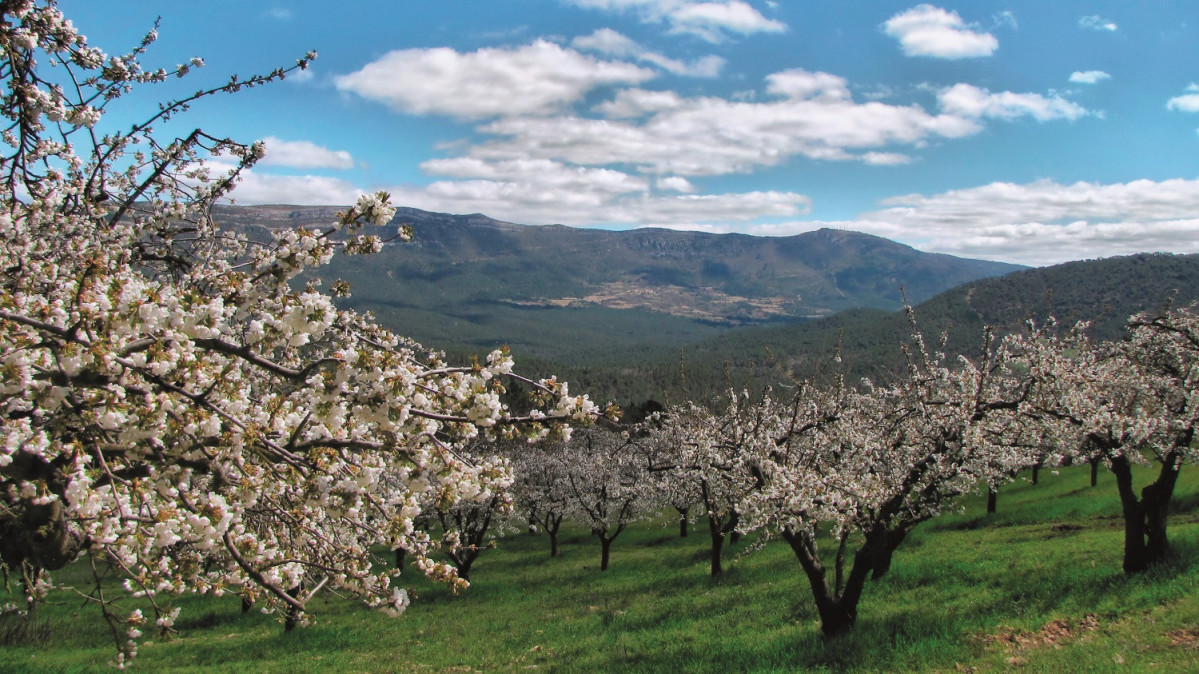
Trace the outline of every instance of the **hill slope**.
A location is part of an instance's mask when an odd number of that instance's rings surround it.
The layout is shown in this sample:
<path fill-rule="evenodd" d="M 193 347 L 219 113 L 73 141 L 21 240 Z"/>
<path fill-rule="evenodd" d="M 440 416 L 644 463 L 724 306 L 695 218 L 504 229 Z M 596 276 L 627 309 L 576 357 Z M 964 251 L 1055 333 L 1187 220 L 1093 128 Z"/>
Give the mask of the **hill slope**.
<path fill-rule="evenodd" d="M 668 402 L 706 398 L 731 386 L 755 388 L 788 382 L 789 378 L 818 379 L 843 371 L 852 381 L 862 377 L 885 381 L 905 366 L 899 345 L 908 339 L 910 328 L 904 313 L 857 308 L 820 321 L 733 331 L 654 359 L 614 361 L 607 367 L 574 368 L 568 363 L 552 364 L 553 370 L 598 398 L 630 402 L 652 398 Z M 985 324 L 1003 331 L 1017 330 L 1029 318 L 1042 322 L 1051 314 L 1064 326 L 1082 320 L 1092 322 L 1091 333 L 1096 339 L 1118 339 L 1129 315 L 1142 311 L 1161 311 L 1169 302 L 1179 307 L 1199 300 L 1199 255 L 1147 254 L 1068 263 L 971 282 L 936 296 L 914 308 L 919 327 L 933 345 L 942 333 L 948 334 L 947 353 L 978 354 Z M 840 364 L 832 359 L 839 349 L 842 356 Z"/>
<path fill-rule="evenodd" d="M 1008 273 L 1019 266 L 926 253 L 885 239 L 847 231 L 822 230 L 791 237 L 759 237 L 648 229 L 621 231 L 514 225 L 478 215 L 450 215 L 400 208 L 396 220 L 413 225 L 416 233 L 411 243 L 386 246 L 379 255 L 338 259 L 322 275 L 349 281 L 353 288 L 352 307 L 373 311 L 384 324 L 423 343 L 445 349 L 478 351 L 509 343 L 519 355 L 583 361 L 600 352 L 636 353 L 664 346 L 675 347 L 722 333 L 732 327 L 811 319 L 858 307 L 900 308 L 903 288 L 910 300 L 919 301 L 967 281 Z M 277 206 L 218 208 L 217 216 L 225 225 L 249 228 L 320 226 L 333 220 L 334 208 Z"/>

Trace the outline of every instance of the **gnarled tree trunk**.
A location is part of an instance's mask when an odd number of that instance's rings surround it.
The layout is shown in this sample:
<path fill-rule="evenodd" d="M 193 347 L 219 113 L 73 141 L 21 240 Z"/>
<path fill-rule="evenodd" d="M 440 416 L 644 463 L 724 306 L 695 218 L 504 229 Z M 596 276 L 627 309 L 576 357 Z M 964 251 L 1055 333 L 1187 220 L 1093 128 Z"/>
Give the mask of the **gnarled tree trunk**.
<path fill-rule="evenodd" d="M 1163 459 L 1157 480 L 1143 488 L 1139 499 L 1132 484 L 1131 462 L 1123 455 L 1111 459 L 1111 470 L 1115 476 L 1120 496 L 1125 527 L 1123 569 L 1128 574 L 1140 572 L 1164 558 L 1168 551 L 1167 520 L 1170 503 L 1180 468 L 1180 458 L 1177 452 L 1169 452 Z"/>

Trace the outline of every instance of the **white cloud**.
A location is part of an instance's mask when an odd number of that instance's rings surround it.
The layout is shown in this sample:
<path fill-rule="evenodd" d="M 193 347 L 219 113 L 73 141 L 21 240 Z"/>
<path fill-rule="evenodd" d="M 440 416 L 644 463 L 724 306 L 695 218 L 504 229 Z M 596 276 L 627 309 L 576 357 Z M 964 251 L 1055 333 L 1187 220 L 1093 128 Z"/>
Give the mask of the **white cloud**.
<path fill-rule="evenodd" d="M 654 77 L 654 72 L 629 63 L 600 60 L 540 39 L 531 44 L 514 49 L 488 48 L 463 54 L 448 48 L 394 50 L 356 72 L 336 78 L 337 88 L 386 104 L 399 111 L 415 114 L 444 114 L 459 118 L 474 119 L 509 115 L 546 114 L 578 101 L 592 89 L 609 85 L 638 84 Z"/>
<path fill-rule="evenodd" d="M 543 194 L 555 192 L 587 193 L 589 199 L 599 195 L 615 195 L 648 191 L 648 181 L 617 170 L 588 167 L 574 167 L 544 159 L 517 159 L 494 162 L 488 162 L 476 158 L 462 157 L 429 160 L 421 164 L 422 170 L 429 174 L 462 179 L 474 179 L 512 186 L 526 186 L 528 191 Z M 443 184 L 436 188 L 444 193 L 454 189 L 450 184 Z"/>
<path fill-rule="evenodd" d="M 1087 114 L 1086 109 L 1056 95 L 1048 97 L 1033 93 L 993 92 L 967 84 L 961 83 L 938 92 L 938 100 L 942 110 L 949 114 L 969 118 L 989 117 L 1009 120 L 1028 115 L 1041 122 L 1058 119 L 1075 120 Z"/>
<path fill-rule="evenodd" d="M 898 39 L 905 54 L 911 56 L 922 56 L 947 59 L 954 59 L 989 56 L 998 48 L 998 40 L 988 33 L 975 32 L 968 27 L 957 13 L 926 4 L 923 4 L 895 15 L 884 24 L 884 29 L 887 34 Z"/>
<path fill-rule="evenodd" d="M 888 166 L 907 164 L 911 162 L 911 157 L 898 153 L 868 152 L 862 156 L 862 160 L 866 163 L 871 165 Z"/>
<path fill-rule="evenodd" d="M 487 213 L 491 217 L 527 224 L 607 225 L 643 225 L 693 222 L 702 219 L 745 222 L 764 217 L 790 217 L 807 213 L 811 199 L 801 194 L 765 191 L 697 196 L 695 186 L 681 176 L 663 176 L 654 181 L 655 192 L 648 179 L 612 169 L 579 166 L 543 159 L 513 159 L 493 161 L 470 157 L 427 160 L 420 167 L 427 173 L 448 178 L 417 187 L 391 188 L 394 202 L 435 211 Z"/>
<path fill-rule="evenodd" d="M 1100 16 L 1094 15 L 1081 17 L 1078 22 L 1079 26 L 1086 29 L 1104 32 L 1114 32 L 1119 29 L 1116 23 Z"/>
<path fill-rule="evenodd" d="M 1171 110 L 1176 110 L 1186 112 L 1199 112 L 1199 93 L 1189 93 L 1171 98 L 1167 103 L 1167 108 Z M 1199 92 L 1199 85 L 1192 84 L 1187 87 L 1187 92 Z"/>
<path fill-rule="evenodd" d="M 294 84 L 308 82 L 312 81 L 315 77 L 315 69 L 311 66 L 306 69 L 293 71 L 287 75 L 286 82 Z"/>
<path fill-rule="evenodd" d="M 771 33 L 784 32 L 786 25 L 766 17 L 743 0 L 562 0 L 566 4 L 592 9 L 613 12 L 635 12 L 644 22 L 665 23 L 672 33 L 691 34 L 712 42 L 724 41 L 730 34 L 747 35 L 764 32 Z"/>
<path fill-rule="evenodd" d="M 766 89 L 779 99 L 750 103 L 711 97 L 685 98 L 673 92 L 656 92 L 637 89 L 624 90 L 596 108 L 607 120 L 563 114 L 552 118 L 506 118 L 478 127 L 477 131 L 493 138 L 464 150 L 465 154 L 493 161 L 533 157 L 586 166 L 625 165 L 655 175 L 722 175 L 782 164 L 798 156 L 831 161 L 862 161 L 874 164 L 900 164 L 909 158 L 893 151 L 899 146 L 919 147 L 935 138 L 958 138 L 979 132 L 987 119 L 1010 120 L 1028 116 L 1040 121 L 1079 118 L 1087 111 L 1060 97 L 1028 93 L 992 92 L 965 84 L 940 91 L 941 110 L 937 115 L 914 105 L 890 105 L 879 101 L 855 102 L 844 79 L 827 73 L 790 70 L 768 76 Z"/>
<path fill-rule="evenodd" d="M 575 38 L 571 44 L 576 49 L 599 52 L 610 56 L 634 59 L 655 65 L 675 75 L 710 78 L 718 76 L 726 63 L 723 58 L 713 55 L 705 56 L 690 62 L 679 61 L 649 50 L 630 38 L 612 29 L 602 28 L 589 35 Z"/>
<path fill-rule="evenodd" d="M 263 139 L 267 149 L 267 154 L 258 164 L 266 166 L 283 166 L 295 168 L 324 168 L 344 170 L 354 167 L 354 160 L 349 152 L 342 150 L 331 150 L 308 141 L 285 141 L 272 136 Z"/>
<path fill-rule="evenodd" d="M 238 204 L 337 205 L 352 205 L 364 191 L 344 180 L 320 176 L 275 176 L 251 170 L 242 172 L 241 180 L 232 195 Z"/>
<path fill-rule="evenodd" d="M 1176 179 L 1163 181 L 1139 180 L 1127 183 L 1105 184 L 1082 182 L 1066 185 L 1046 180 L 1027 184 L 999 183 L 927 196 L 916 194 L 895 197 L 882 201 L 883 209 L 863 214 L 858 221 L 847 223 L 849 227 L 906 242 L 924 250 L 1038 265 L 1085 258 L 1158 251 L 1199 252 L 1199 180 Z"/>
<path fill-rule="evenodd" d="M 695 2 L 685 3 L 669 15 L 674 32 L 695 34 L 710 41 L 719 41 L 725 32 L 732 32 L 746 35 L 762 32 L 784 32 L 785 25 L 777 21 L 766 18 L 748 4 L 737 0 L 723 2 Z"/>
<path fill-rule="evenodd" d="M 1096 70 L 1091 70 L 1087 71 L 1077 71 L 1072 73 L 1069 78 L 1069 82 L 1081 84 L 1095 84 L 1101 81 L 1109 79 L 1111 76 L 1107 72 Z"/>
<path fill-rule="evenodd" d="M 978 123 L 947 115 L 931 115 L 916 106 L 891 106 L 875 102 L 858 104 L 851 101 L 807 100 L 790 99 L 766 103 L 741 103 L 712 98 L 682 99 L 677 106 L 654 113 L 644 120 L 597 120 L 565 115 L 548 119 L 504 119 L 481 127 L 479 131 L 497 138 L 471 148 L 472 155 L 490 159 L 510 159 L 529 155 L 583 165 L 626 164 L 651 173 L 691 176 L 748 172 L 759 167 L 777 165 L 797 156 L 828 160 L 851 160 L 857 158 L 853 151 L 875 149 L 892 144 L 916 144 L 933 135 L 953 136 L 976 132 Z"/>
<path fill-rule="evenodd" d="M 659 177 L 655 183 L 658 190 L 671 191 L 687 194 L 696 192 L 697 188 L 687 179 L 680 176 Z"/>
<path fill-rule="evenodd" d="M 1199 253 L 1199 180 L 1178 179 L 1162 181 L 1139 180 L 1127 183 L 1107 184 L 1080 182 L 1066 186 L 1049 180 L 1026 184 L 996 183 L 929 196 L 913 194 L 883 200 L 881 210 L 865 213 L 853 220 L 836 221 L 800 220 L 748 225 L 729 223 L 678 225 L 672 228 L 722 233 L 738 232 L 762 236 L 789 236 L 825 227 L 865 232 L 908 244 L 922 250 L 1038 266 L 1074 260 L 1149 252 Z"/>
<path fill-rule="evenodd" d="M 607 28 L 601 28 L 589 35 L 577 37 L 572 40 L 572 46 L 577 49 L 595 51 L 617 57 L 635 57 L 647 50 L 630 38 L 614 30 Z"/>
<path fill-rule="evenodd" d="M 994 25 L 998 27 L 1001 26 L 1014 29 L 1018 29 L 1019 25 L 1015 15 L 1011 10 L 1006 10 L 998 13 L 992 17 Z"/>
<path fill-rule="evenodd" d="M 687 103 L 684 99 L 673 91 L 651 91 L 640 89 L 626 89 L 617 92 L 613 99 L 604 102 L 596 106 L 596 111 L 610 118 L 636 118 L 681 107 Z"/>
<path fill-rule="evenodd" d="M 459 213 L 482 212 L 499 219 L 527 224 L 661 226 L 700 222 L 747 222 L 766 217 L 793 217 L 807 214 L 811 200 L 805 195 L 787 192 L 762 191 L 721 194 L 690 194 L 686 179 L 669 177 L 658 180 L 656 192 L 642 179 L 615 171 L 577 168 L 561 164 L 536 172 L 507 172 L 502 162 L 496 166 L 503 179 L 439 180 L 425 186 L 401 186 L 390 189 L 394 202 L 428 210 Z M 425 168 L 443 168 L 434 164 Z"/>
<path fill-rule="evenodd" d="M 827 101 L 844 101 L 851 98 L 847 83 L 844 78 L 823 72 L 811 72 L 798 69 L 792 69 L 767 76 L 767 93 L 797 99 L 819 99 Z"/>

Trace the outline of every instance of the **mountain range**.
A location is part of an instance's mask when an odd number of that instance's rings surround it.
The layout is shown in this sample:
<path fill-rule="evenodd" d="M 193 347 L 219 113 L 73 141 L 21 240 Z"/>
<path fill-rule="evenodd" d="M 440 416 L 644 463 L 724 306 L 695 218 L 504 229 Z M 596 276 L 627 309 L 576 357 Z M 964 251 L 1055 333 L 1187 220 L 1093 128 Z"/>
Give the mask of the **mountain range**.
<path fill-rule="evenodd" d="M 347 279 L 353 292 L 346 305 L 373 312 L 383 325 L 458 359 L 509 344 L 523 372 L 537 376 L 556 373 L 595 398 L 631 406 L 649 399 L 671 402 L 708 397 L 730 387 L 753 388 L 836 374 L 885 380 L 904 367 L 900 345 L 912 334 L 901 307 L 914 304 L 919 328 L 930 344 L 946 334 L 946 352 L 973 355 L 981 348 L 983 325 L 1014 331 L 1026 320 L 1090 321 L 1097 339 L 1118 339 L 1129 314 L 1199 300 L 1199 255 L 1140 255 L 1030 269 L 1007 264 L 925 253 L 888 240 L 854 232 L 826 229 L 790 237 L 759 237 L 652 229 L 617 231 L 512 224 L 477 215 L 448 215 L 403 208 L 392 224 L 410 224 L 415 232 L 410 242 L 389 244 L 375 256 L 340 256 L 319 272 L 323 280 Z M 326 226 L 337 218 L 335 208 L 280 206 L 219 207 L 214 215 L 224 224 L 262 238 L 270 228 Z"/>
<path fill-rule="evenodd" d="M 381 253 L 366 257 L 339 257 L 319 274 L 351 282 L 350 307 L 374 312 L 382 323 L 424 344 L 451 351 L 488 349 L 504 343 L 530 356 L 567 359 L 603 349 L 616 350 L 676 345 L 716 335 L 735 327 L 816 319 L 854 308 L 898 309 L 906 299 L 915 303 L 966 282 L 1019 270 L 1016 265 L 927 253 L 881 238 L 854 232 L 824 229 L 791 237 L 762 237 L 653 229 L 618 231 L 550 226 L 527 226 L 498 221 L 482 215 L 448 215 L 401 207 L 394 222 L 413 226 L 412 241 L 387 245 Z M 224 225 L 247 228 L 322 227 L 336 219 L 335 208 L 279 206 L 220 207 L 215 215 Z"/>

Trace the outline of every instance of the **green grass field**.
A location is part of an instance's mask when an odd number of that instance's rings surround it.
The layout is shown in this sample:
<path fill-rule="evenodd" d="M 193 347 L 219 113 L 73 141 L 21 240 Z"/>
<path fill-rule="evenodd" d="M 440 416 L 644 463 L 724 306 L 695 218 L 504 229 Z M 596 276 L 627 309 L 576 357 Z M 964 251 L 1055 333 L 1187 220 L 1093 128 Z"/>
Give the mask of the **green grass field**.
<path fill-rule="evenodd" d="M 275 617 L 253 612 L 242 616 L 238 599 L 183 598 L 178 637 L 143 645 L 133 669 L 149 671 L 581 671 L 1031 671 L 1199 671 L 1199 469 L 1183 469 L 1170 526 L 1174 558 L 1146 574 L 1128 578 L 1120 571 L 1122 526 L 1113 478 L 1103 473 L 1097 488 L 1089 488 L 1086 468 L 1043 473 L 1039 486 L 1017 481 L 1001 490 L 998 515 L 985 516 L 981 498 L 966 501 L 964 510 L 921 525 L 897 551 L 890 574 L 868 584 L 853 634 L 830 641 L 823 639 L 805 580 L 788 547 L 776 540 L 753 554 L 741 555 L 754 535 L 731 547 L 725 576 L 714 581 L 708 575 L 706 528 L 701 521 L 684 540 L 671 520 L 633 527 L 613 543 L 611 570 L 599 572 L 599 542 L 579 529 L 563 534 L 560 557 L 551 560 L 547 537 L 510 533 L 476 562 L 469 591 L 457 597 L 413 574 L 407 578 L 417 596 L 404 616 L 393 619 L 327 593 L 311 604 L 316 624 L 285 633 Z M 80 600 L 59 592 L 40 610 L 32 625 L 0 620 L 0 671 L 86 671 L 107 669 L 116 652 L 107 628 L 95 609 L 80 609 Z M 83 569 L 66 569 L 57 580 L 68 580 Z"/>

